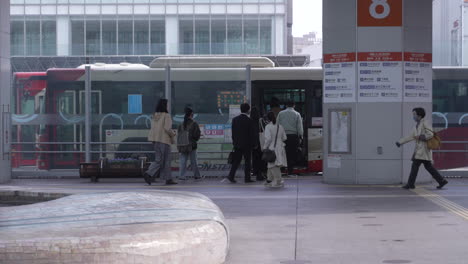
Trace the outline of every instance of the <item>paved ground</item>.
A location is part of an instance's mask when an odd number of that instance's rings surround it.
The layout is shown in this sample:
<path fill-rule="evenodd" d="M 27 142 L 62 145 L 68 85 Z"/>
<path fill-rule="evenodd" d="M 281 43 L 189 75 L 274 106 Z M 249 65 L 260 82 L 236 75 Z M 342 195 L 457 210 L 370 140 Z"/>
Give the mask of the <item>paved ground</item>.
<path fill-rule="evenodd" d="M 247 185 L 240 183 L 233 185 L 217 180 L 207 180 L 200 182 L 189 181 L 175 186 L 145 186 L 140 179 L 102 179 L 100 183 L 92 184 L 83 179 L 65 180 L 15 180 L 7 185 L 0 185 L 0 190 L 26 190 L 33 191 L 86 193 L 116 191 L 182 190 L 199 192 L 209 197 L 222 209 L 231 232 L 230 252 L 227 263 L 331 263 L 407 263 L 468 264 L 468 183 L 468 179 L 449 179 L 450 183 L 445 190 L 437 190 L 434 185 L 423 185 L 412 191 L 403 190 L 397 186 L 344 186 L 321 184 L 321 177 L 313 176 L 296 179 L 287 179 L 285 189 L 266 189 L 260 183 Z"/>

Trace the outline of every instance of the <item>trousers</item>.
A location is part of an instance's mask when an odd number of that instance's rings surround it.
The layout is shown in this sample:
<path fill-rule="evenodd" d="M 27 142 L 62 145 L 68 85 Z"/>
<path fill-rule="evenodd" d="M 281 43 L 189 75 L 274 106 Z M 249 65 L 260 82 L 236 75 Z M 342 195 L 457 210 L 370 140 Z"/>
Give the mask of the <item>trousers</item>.
<path fill-rule="evenodd" d="M 151 163 L 151 164 L 146 173 L 152 177 L 159 177 L 166 180 L 172 180 L 171 165 L 171 161 L 170 156 L 171 150 L 170 145 L 159 142 L 155 142 L 154 145 L 155 157 L 155 161 Z"/>
<path fill-rule="evenodd" d="M 407 185 L 408 184 L 410 186 L 414 186 L 416 180 L 420 165 L 423 164 L 425 168 L 438 183 L 440 184 L 445 181 L 444 180 L 444 179 L 440 174 L 433 166 L 431 161 L 425 160 L 414 159 L 412 163 L 412 165 L 410 174 Z"/>

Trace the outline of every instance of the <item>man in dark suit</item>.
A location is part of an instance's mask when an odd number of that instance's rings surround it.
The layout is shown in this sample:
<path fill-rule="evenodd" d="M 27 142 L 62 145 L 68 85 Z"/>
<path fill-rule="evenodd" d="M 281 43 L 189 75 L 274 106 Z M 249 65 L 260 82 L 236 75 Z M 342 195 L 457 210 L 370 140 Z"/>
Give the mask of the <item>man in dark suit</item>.
<path fill-rule="evenodd" d="M 234 149 L 234 153 L 233 157 L 232 166 L 228 178 L 231 183 L 236 183 L 235 178 L 235 174 L 243 156 L 245 161 L 245 183 L 255 182 L 250 179 L 251 167 L 251 160 L 252 150 L 255 146 L 254 133 L 254 125 L 252 120 L 248 115 L 250 111 L 250 105 L 246 103 L 241 105 L 241 114 L 232 120 L 232 137 Z"/>

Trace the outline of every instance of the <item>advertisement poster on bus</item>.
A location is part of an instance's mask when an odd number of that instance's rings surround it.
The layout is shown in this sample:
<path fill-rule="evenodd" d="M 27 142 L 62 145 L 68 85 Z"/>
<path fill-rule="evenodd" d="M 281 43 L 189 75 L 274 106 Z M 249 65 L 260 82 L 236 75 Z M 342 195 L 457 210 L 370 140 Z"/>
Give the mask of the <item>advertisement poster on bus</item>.
<path fill-rule="evenodd" d="M 432 102 L 432 54 L 428 53 L 421 53 L 405 52 L 404 59 L 404 102 Z"/>
<path fill-rule="evenodd" d="M 402 102 L 402 52 L 363 52 L 358 54 L 358 102 Z"/>
<path fill-rule="evenodd" d="M 356 58 L 355 53 L 340 53 L 336 54 L 324 54 L 324 70 L 323 74 L 324 86 L 323 99 L 324 103 L 333 103 L 356 102 L 355 92 L 356 94 L 356 76 L 355 72 L 356 66 Z"/>

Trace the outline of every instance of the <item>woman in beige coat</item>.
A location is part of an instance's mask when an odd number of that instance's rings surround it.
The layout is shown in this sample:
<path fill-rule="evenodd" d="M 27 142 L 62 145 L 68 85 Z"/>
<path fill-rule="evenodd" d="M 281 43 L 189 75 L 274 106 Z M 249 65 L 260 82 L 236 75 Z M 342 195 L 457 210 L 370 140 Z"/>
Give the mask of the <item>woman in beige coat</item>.
<path fill-rule="evenodd" d="M 160 99 L 156 107 L 155 113 L 152 118 L 151 127 L 148 137 L 148 141 L 154 142 L 155 161 L 151 163 L 150 167 L 144 174 L 144 178 L 147 184 L 150 185 L 155 177 L 159 174 L 160 178 L 165 179 L 167 184 L 178 184 L 173 179 L 171 171 L 171 161 L 170 157 L 171 149 L 171 145 L 173 142 L 175 134 L 172 129 L 172 119 L 167 110 L 167 99 Z"/>
<path fill-rule="evenodd" d="M 395 144 L 399 147 L 404 144 L 414 140 L 416 141 L 414 153 L 412 159 L 412 165 L 410 175 L 408 181 L 406 185 L 402 186 L 402 188 L 407 189 L 414 189 L 416 179 L 420 165 L 423 164 L 426 169 L 439 184 L 438 189 L 440 189 L 448 183 L 432 165 L 432 152 L 427 146 L 426 142 L 433 137 L 432 127 L 428 123 L 425 119 L 425 110 L 422 108 L 413 108 L 413 118 L 416 123 L 416 125 L 412 132 L 410 136 L 401 139 Z"/>
<path fill-rule="evenodd" d="M 284 183 L 281 174 L 281 167 L 287 167 L 287 160 L 284 142 L 287 138 L 284 128 L 277 122 L 275 114 L 272 111 L 267 114 L 267 118 L 271 121 L 265 128 L 265 141 L 264 148 L 267 149 L 274 150 L 277 159 L 273 162 L 268 162 L 267 167 L 267 181 L 265 186 L 270 187 L 283 187 Z M 274 145 L 276 140 L 276 146 Z"/>

